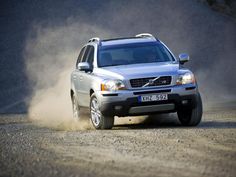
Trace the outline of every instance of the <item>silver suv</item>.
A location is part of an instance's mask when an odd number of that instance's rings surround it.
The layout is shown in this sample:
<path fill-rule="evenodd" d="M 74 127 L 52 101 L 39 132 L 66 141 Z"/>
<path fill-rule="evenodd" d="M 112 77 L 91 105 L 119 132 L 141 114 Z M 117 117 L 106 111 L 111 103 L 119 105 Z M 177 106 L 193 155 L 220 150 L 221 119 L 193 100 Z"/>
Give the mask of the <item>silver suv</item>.
<path fill-rule="evenodd" d="M 96 129 L 111 129 L 114 124 L 114 116 L 122 116 L 147 115 L 152 114 L 177 112 L 178 118 L 182 125 L 189 126 L 194 126 L 200 123 L 202 115 L 202 101 L 198 89 L 196 80 L 193 73 L 189 70 L 183 67 L 183 64 L 189 60 L 189 56 L 183 53 L 179 55 L 178 61 L 173 54 L 164 43 L 150 34 L 146 33 L 142 33 L 130 38 L 122 38 L 103 40 L 96 38 L 91 38 L 81 50 L 76 63 L 76 67 L 71 76 L 71 88 L 70 92 L 73 108 L 73 116 L 80 120 L 79 112 L 85 107 L 90 113 L 90 118 L 93 125 Z"/>

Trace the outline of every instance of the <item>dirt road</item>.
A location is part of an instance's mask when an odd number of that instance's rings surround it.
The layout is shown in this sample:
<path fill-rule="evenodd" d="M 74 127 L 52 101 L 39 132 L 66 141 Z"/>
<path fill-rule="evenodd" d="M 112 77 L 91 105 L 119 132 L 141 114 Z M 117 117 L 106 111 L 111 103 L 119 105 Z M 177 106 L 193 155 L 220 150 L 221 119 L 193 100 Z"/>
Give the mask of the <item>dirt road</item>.
<path fill-rule="evenodd" d="M 185 128 L 180 126 L 174 116 L 150 118 L 146 119 L 144 123 L 126 126 L 117 126 L 110 130 L 102 131 L 88 130 L 68 131 L 56 130 L 38 126 L 27 120 L 25 115 L 1 115 L 0 120 L 0 176 L 92 176 L 131 176 L 135 177 L 152 176 L 236 176 L 236 110 L 226 110 L 216 109 L 204 112 L 203 121 L 198 127 Z"/>

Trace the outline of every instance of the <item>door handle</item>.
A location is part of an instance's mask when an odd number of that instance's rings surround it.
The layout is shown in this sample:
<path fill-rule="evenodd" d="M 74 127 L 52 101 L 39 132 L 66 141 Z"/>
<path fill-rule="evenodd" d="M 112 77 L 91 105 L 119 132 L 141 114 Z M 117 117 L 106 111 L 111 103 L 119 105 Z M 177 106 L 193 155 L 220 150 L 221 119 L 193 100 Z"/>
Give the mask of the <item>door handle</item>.
<path fill-rule="evenodd" d="M 73 75 L 73 79 L 76 79 L 78 77 L 75 75 Z"/>
<path fill-rule="evenodd" d="M 83 80 L 83 76 L 79 76 L 79 79 L 80 81 Z"/>

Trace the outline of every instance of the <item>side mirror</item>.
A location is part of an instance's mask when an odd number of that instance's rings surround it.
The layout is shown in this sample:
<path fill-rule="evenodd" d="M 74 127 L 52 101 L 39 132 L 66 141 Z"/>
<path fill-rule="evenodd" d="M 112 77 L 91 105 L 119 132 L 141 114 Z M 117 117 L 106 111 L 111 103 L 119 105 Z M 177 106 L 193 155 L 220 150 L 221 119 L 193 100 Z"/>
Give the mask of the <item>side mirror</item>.
<path fill-rule="evenodd" d="M 87 62 L 80 62 L 82 63 L 78 63 L 78 69 L 81 71 L 86 71 L 84 72 L 92 71 L 90 64 Z"/>
<path fill-rule="evenodd" d="M 181 53 L 180 55 L 179 53 L 179 62 L 180 64 L 184 64 L 184 63 L 189 61 L 189 55 L 185 53 Z"/>

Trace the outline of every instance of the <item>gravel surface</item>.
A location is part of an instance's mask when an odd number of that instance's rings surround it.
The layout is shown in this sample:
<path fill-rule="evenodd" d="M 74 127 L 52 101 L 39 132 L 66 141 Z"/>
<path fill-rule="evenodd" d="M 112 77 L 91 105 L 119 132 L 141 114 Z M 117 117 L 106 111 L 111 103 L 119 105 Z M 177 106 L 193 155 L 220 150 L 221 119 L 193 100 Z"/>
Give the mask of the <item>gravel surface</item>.
<path fill-rule="evenodd" d="M 170 176 L 235 176 L 236 172 L 236 110 L 222 110 L 218 109 L 205 112 L 202 123 L 197 127 L 184 128 L 180 126 L 174 115 L 148 118 L 139 124 L 123 125 L 119 125 L 110 130 L 84 130 L 70 131 L 57 130 L 36 125 L 35 123 L 27 120 L 27 115 L 0 115 L 0 176 L 88 176 L 131 176 L 135 177 Z"/>

